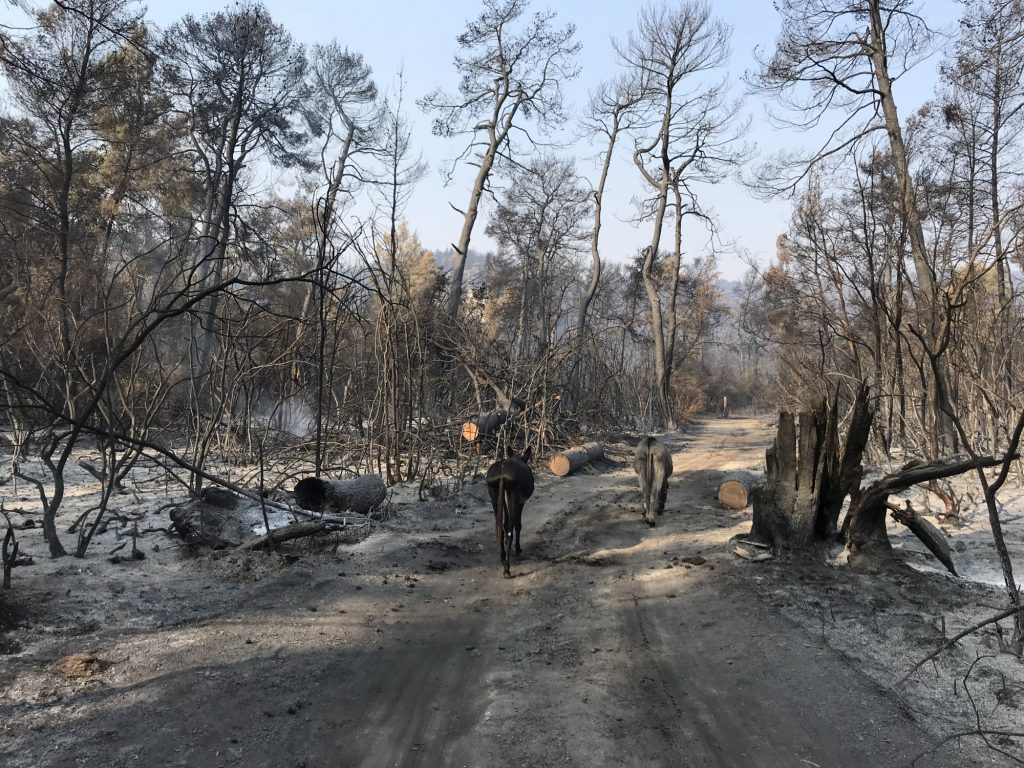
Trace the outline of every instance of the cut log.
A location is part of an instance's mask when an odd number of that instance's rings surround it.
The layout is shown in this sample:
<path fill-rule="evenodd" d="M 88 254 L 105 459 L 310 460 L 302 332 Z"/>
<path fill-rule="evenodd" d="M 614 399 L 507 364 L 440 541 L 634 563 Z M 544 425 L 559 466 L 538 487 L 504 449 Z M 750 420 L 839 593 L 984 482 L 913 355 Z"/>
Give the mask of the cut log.
<path fill-rule="evenodd" d="M 587 443 L 555 454 L 551 458 L 549 464 L 550 471 L 557 476 L 562 477 L 568 476 L 582 467 L 594 461 L 602 459 L 605 455 L 602 446 L 597 443 Z"/>
<path fill-rule="evenodd" d="M 343 479 L 305 478 L 299 481 L 293 489 L 298 505 L 306 510 L 319 511 L 328 509 L 339 512 L 351 511 L 364 515 L 383 502 L 386 495 L 386 487 L 382 478 L 375 475 L 364 475 L 359 477 Z"/>
<path fill-rule="evenodd" d="M 761 479 L 758 475 L 747 471 L 736 471 L 727 475 L 719 485 L 716 498 L 721 506 L 733 510 L 741 510 L 747 507 L 750 502 L 750 494 L 752 489 Z"/>
<path fill-rule="evenodd" d="M 499 409 L 481 415 L 463 424 L 461 430 L 462 438 L 468 442 L 473 443 L 493 437 L 508 418 L 508 412 L 504 409 Z"/>

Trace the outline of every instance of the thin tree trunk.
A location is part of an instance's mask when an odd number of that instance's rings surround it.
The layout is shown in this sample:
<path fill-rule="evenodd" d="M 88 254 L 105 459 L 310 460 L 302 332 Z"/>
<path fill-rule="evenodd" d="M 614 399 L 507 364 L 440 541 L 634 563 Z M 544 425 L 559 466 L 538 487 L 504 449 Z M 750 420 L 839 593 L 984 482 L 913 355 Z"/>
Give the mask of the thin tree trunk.
<path fill-rule="evenodd" d="M 456 317 L 462 298 L 465 267 L 471 240 L 472 232 L 479 213 L 479 206 L 499 149 L 506 141 L 514 118 L 521 104 L 522 95 L 513 104 L 508 113 L 502 119 L 501 111 L 509 95 L 509 84 L 508 72 L 496 82 L 496 99 L 490 122 L 487 128 L 488 140 L 487 148 L 481 157 L 478 169 L 470 195 L 469 205 L 464 213 L 463 225 L 458 243 L 455 247 L 455 263 L 453 268 L 447 309 L 450 317 Z"/>
<path fill-rule="evenodd" d="M 648 149 L 659 148 L 660 176 L 655 179 L 644 166 L 642 158 L 645 153 L 643 148 L 637 148 L 634 152 L 634 163 L 655 190 L 657 195 L 653 217 L 653 230 L 650 245 L 645 249 L 642 270 L 643 283 L 650 305 L 652 333 L 654 345 L 655 388 L 661 425 L 672 430 L 675 426 L 669 398 L 670 372 L 666 354 L 664 319 L 658 287 L 652 271 L 658 257 L 668 199 L 668 194 L 671 178 L 671 162 L 669 154 L 670 137 L 669 131 L 672 114 L 672 90 L 670 84 L 666 91 L 665 104 L 658 136 Z"/>
<path fill-rule="evenodd" d="M 919 296 L 923 301 L 924 321 L 927 332 L 925 338 L 929 354 L 937 350 L 940 324 L 936 278 L 928 258 L 927 249 L 917 203 L 916 191 L 911 174 L 908 154 L 894 97 L 887 59 L 888 45 L 880 0 L 869 0 L 867 5 L 870 19 L 869 35 L 872 66 L 900 191 L 901 207 L 910 243 L 911 254 L 919 284 Z M 929 413 L 933 435 L 932 458 L 953 453 L 956 446 L 955 431 L 947 415 L 948 404 L 940 400 L 942 396 L 933 377 L 928 377 Z"/>
<path fill-rule="evenodd" d="M 599 288 L 602 272 L 602 263 L 599 244 L 602 225 L 602 210 L 603 196 L 620 127 L 622 107 L 615 110 L 612 116 L 612 123 L 608 136 L 608 143 L 602 165 L 597 187 L 594 192 L 594 209 L 591 245 L 592 268 L 588 286 L 582 298 L 578 313 L 576 334 L 577 342 L 573 355 L 570 378 L 570 393 L 573 400 L 578 401 L 581 395 L 581 370 L 583 351 L 589 308 Z"/>

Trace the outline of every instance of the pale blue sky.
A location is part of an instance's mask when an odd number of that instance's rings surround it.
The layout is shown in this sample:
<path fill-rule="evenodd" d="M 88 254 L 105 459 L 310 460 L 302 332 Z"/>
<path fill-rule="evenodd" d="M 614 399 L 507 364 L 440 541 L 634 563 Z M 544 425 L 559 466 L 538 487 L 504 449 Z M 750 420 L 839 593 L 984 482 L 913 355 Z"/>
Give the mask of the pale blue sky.
<path fill-rule="evenodd" d="M 430 135 L 430 118 L 417 110 L 415 100 L 437 86 L 451 89 L 457 81 L 452 59 L 456 49 L 455 37 L 480 10 L 479 0 L 434 0 L 430 2 L 392 0 L 352 3 L 323 0 L 264 0 L 273 18 L 287 28 L 300 43 L 317 43 L 336 38 L 341 44 L 362 53 L 373 69 L 379 88 L 389 87 L 400 69 L 404 69 L 407 102 L 414 131 L 413 140 L 430 166 L 430 172 L 420 183 L 407 211 L 407 218 L 428 248 L 443 249 L 457 238 L 462 219 L 449 206 L 449 202 L 463 208 L 468 194 L 468 177 L 457 177 L 454 185 L 445 188 L 438 168 L 461 147 Z M 741 185 L 729 180 L 707 188 L 703 195 L 719 219 L 721 240 L 736 245 L 719 254 L 723 276 L 737 278 L 745 268 L 735 252 L 741 250 L 763 262 L 774 254 L 775 237 L 786 229 L 790 205 L 782 201 L 766 203 L 754 199 Z M 561 23 L 574 22 L 583 46 L 580 79 L 567 89 L 575 107 L 583 107 L 590 89 L 617 72 L 611 37 L 622 38 L 632 27 L 641 2 L 589 0 L 541 0 L 532 7 L 555 10 Z M 752 52 L 756 46 L 771 49 L 780 25 L 770 0 L 719 0 L 713 3 L 714 12 L 734 28 L 729 76 L 740 94 L 742 73 L 753 66 Z M 630 198 L 639 188 L 635 171 L 623 161 L 614 168 L 606 197 L 606 222 L 603 231 L 603 252 L 610 260 L 626 259 L 645 244 L 649 232 L 626 221 L 632 213 Z M 808 138 L 797 133 L 787 134 L 772 130 L 765 121 L 763 105 L 757 99 L 748 99 L 747 110 L 754 119 L 750 139 L 763 151 L 803 146 Z M 225 0 L 152 1 L 146 17 L 162 27 L 170 24 L 187 12 L 198 16 L 225 7 Z M 899 105 L 904 117 L 930 96 L 935 60 L 925 63 L 912 80 L 900 84 Z M 927 0 L 925 14 L 934 27 L 950 26 L 958 12 L 955 0 Z M 683 245 L 690 257 L 704 253 L 708 237 L 695 221 Z M 575 146 L 580 172 L 592 178 L 596 176 L 587 146 Z M 489 247 L 480 221 L 474 236 L 474 247 L 481 250 Z M 3 8 L 0 17 L 10 19 L 13 11 Z"/>

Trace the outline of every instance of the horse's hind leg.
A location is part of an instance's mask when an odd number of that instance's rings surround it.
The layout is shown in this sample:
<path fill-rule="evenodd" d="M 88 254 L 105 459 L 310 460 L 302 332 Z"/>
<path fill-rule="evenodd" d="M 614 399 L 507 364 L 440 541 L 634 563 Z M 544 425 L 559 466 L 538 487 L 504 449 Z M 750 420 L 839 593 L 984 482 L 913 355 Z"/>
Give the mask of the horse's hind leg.
<path fill-rule="evenodd" d="M 666 503 L 668 490 L 668 479 L 663 476 L 660 479 L 660 484 L 657 501 L 657 514 L 661 515 L 664 511 Z"/>
<path fill-rule="evenodd" d="M 650 503 L 649 495 L 650 497 L 648 479 L 646 476 L 646 472 L 639 468 L 638 469 L 638 481 L 642 496 L 642 506 L 641 517 L 647 520 Z"/>
<path fill-rule="evenodd" d="M 515 541 L 515 551 L 518 556 L 522 553 L 520 539 L 522 524 L 522 512 L 524 504 L 523 500 L 517 497 L 514 515 L 513 519 L 514 523 Z"/>
<path fill-rule="evenodd" d="M 503 565 L 506 561 L 506 556 L 505 552 L 503 530 L 500 518 L 496 513 L 495 520 L 496 547 L 499 553 L 499 560 Z"/>

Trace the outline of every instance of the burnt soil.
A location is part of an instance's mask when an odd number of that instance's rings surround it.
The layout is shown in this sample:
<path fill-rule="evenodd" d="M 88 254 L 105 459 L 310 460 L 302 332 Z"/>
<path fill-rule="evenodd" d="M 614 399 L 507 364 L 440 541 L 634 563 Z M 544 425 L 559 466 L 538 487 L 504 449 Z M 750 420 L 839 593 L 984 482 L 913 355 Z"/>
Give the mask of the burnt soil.
<path fill-rule="evenodd" d="M 930 689 L 927 680 L 894 690 L 893 679 L 942 640 L 932 618 L 943 606 L 952 613 L 998 598 L 931 574 L 900 573 L 870 578 L 820 564 L 750 563 L 731 554 L 728 538 L 749 529 L 750 511 L 728 511 L 714 505 L 715 488 L 727 471 L 760 466 L 771 432 L 763 420 L 707 420 L 670 440 L 675 463 L 666 512 L 653 529 L 643 524 L 627 445 L 609 447 L 609 460 L 561 480 L 538 468 L 538 489 L 524 510 L 523 553 L 504 580 L 495 550 L 492 518 L 482 480 L 451 500 L 396 505 L 393 516 L 360 541 L 313 553 L 297 544 L 290 558 L 251 552 L 187 558 L 168 544 L 140 564 L 108 564 L 102 555 L 16 570 L 13 597 L 23 616 L 19 628 L 0 636 L 0 765 L 10 768 L 161 766 L 280 768 L 488 766 L 670 766 L 870 768 L 1008 765 L 1004 757 L 969 739 L 943 740 L 958 728 L 949 675 Z M 97 659 L 76 676 L 53 663 L 75 652 Z M 22 544 L 39 558 L 45 549 L 25 531 Z"/>

